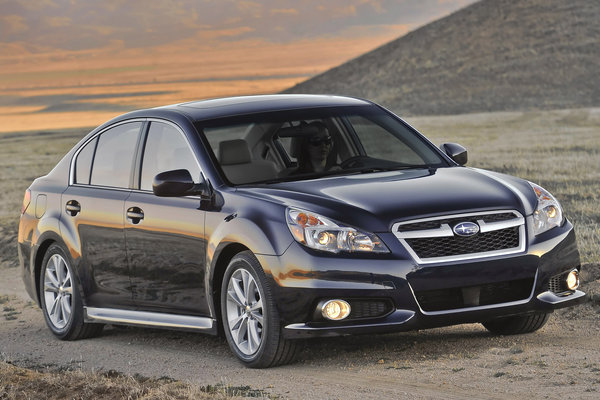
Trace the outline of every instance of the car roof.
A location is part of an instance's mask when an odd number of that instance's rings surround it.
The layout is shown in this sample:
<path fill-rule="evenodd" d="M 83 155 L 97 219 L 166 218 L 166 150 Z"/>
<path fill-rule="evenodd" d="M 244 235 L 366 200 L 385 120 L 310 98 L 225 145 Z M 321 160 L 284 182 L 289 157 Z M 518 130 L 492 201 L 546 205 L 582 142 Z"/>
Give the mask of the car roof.
<path fill-rule="evenodd" d="M 156 108 L 152 110 L 163 109 L 183 113 L 193 120 L 201 120 L 253 113 L 296 109 L 309 108 L 353 106 L 361 106 L 372 104 L 372 103 L 362 99 L 330 95 L 298 95 L 279 94 L 273 95 L 241 96 L 189 102 L 161 107 Z"/>

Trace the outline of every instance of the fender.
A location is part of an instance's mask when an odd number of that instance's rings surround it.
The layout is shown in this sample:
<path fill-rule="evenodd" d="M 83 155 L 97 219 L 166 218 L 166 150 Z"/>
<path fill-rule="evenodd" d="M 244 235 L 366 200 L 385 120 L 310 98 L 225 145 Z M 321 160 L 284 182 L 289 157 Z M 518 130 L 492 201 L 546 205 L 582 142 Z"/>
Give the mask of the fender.
<path fill-rule="evenodd" d="M 216 287 L 220 281 L 219 274 L 223 272 L 232 253 L 236 253 L 247 249 L 258 255 L 281 255 L 294 241 L 283 220 L 279 221 L 265 218 L 255 220 L 244 216 L 240 216 L 236 213 L 230 214 L 218 212 L 208 212 L 206 218 L 206 233 L 208 239 L 206 257 L 205 291 L 212 317 L 216 316 L 215 304 L 213 296 Z M 263 266 L 268 276 L 278 271 L 271 271 L 269 266 Z M 249 216 L 255 214 L 251 212 L 243 212 Z M 275 232 L 279 232 L 278 238 L 274 239 Z M 227 259 L 223 265 L 222 257 Z M 281 232 L 289 232 L 285 235 L 281 235 Z"/>
<path fill-rule="evenodd" d="M 70 264 L 72 268 L 74 285 L 75 283 L 79 291 L 82 302 L 85 307 L 86 301 L 80 277 L 78 265 L 79 255 L 77 259 L 73 258 L 73 251 L 64 241 L 62 237 L 55 231 L 47 231 L 42 234 L 31 248 L 30 259 L 30 269 L 28 279 L 29 283 L 26 284 L 26 288 L 30 296 L 40 305 L 40 283 L 39 276 L 42 266 L 43 258 L 48 247 L 53 243 L 59 244 L 66 252 Z M 37 263 L 39 256 L 39 269 Z"/>

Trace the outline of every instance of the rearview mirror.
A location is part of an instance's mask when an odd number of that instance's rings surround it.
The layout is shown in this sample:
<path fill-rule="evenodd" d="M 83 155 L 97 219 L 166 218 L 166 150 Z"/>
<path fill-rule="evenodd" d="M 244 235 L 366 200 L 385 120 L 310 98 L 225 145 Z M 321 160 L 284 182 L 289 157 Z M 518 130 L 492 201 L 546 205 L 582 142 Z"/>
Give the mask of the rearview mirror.
<path fill-rule="evenodd" d="M 209 194 L 209 190 L 206 183 L 202 178 L 200 183 L 194 183 L 194 182 L 188 170 L 184 169 L 179 169 L 160 173 L 155 176 L 153 183 L 153 191 L 156 196 L 163 197 L 178 197 L 194 195 L 199 195 L 206 198 Z"/>
<path fill-rule="evenodd" d="M 446 154 L 454 161 L 461 166 L 466 164 L 468 160 L 468 156 L 467 151 L 464 147 L 458 144 L 454 143 L 445 143 L 440 146 L 442 151 Z"/>

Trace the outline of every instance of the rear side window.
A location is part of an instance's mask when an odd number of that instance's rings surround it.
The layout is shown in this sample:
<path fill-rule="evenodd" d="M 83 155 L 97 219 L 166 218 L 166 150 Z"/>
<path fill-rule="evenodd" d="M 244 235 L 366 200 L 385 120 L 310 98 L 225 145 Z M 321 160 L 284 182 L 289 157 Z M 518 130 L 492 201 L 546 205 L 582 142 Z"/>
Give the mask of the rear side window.
<path fill-rule="evenodd" d="M 94 154 L 96 147 L 97 142 L 97 138 L 95 138 L 82 148 L 77 157 L 75 169 L 75 182 L 78 184 L 82 184 L 89 185 L 90 181 L 91 169 Z"/>
<path fill-rule="evenodd" d="M 200 169 L 194 155 L 182 133 L 174 127 L 167 124 L 156 122 L 152 122 L 147 136 L 142 164 L 141 182 L 140 186 L 142 190 L 152 190 L 152 184 L 155 176 L 162 172 L 179 169 L 187 169 L 196 183 L 200 177 Z"/>
<path fill-rule="evenodd" d="M 128 188 L 137 144 L 140 130 L 142 122 L 134 122 L 119 125 L 106 131 L 99 136 L 95 154 L 93 160 L 90 183 L 93 185 L 124 188 Z"/>

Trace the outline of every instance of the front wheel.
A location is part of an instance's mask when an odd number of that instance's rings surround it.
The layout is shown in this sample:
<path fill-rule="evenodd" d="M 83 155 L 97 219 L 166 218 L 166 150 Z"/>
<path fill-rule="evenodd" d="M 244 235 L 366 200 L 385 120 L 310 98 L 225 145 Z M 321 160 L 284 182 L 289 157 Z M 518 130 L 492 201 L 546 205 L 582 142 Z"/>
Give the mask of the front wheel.
<path fill-rule="evenodd" d="M 279 317 L 270 288 L 267 283 L 264 272 L 254 254 L 249 251 L 245 251 L 235 255 L 226 269 L 221 289 L 221 312 L 224 330 L 230 348 L 245 365 L 252 368 L 262 368 L 285 364 L 291 362 L 296 354 L 297 342 L 293 340 L 287 340 L 282 337 Z"/>
<path fill-rule="evenodd" d="M 549 317 L 549 313 L 537 313 L 533 314 L 512 316 L 500 318 L 488 321 L 482 323 L 485 328 L 491 332 L 497 334 L 506 335 L 521 334 L 534 332 L 542 328 L 547 322 Z"/>
<path fill-rule="evenodd" d="M 95 336 L 102 331 L 103 325 L 84 322 L 82 302 L 71 265 L 65 251 L 57 244 L 53 244 L 48 249 L 43 259 L 40 278 L 40 302 L 47 325 L 54 335 L 62 340 L 76 340 Z"/>

